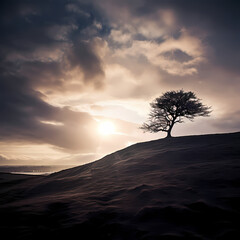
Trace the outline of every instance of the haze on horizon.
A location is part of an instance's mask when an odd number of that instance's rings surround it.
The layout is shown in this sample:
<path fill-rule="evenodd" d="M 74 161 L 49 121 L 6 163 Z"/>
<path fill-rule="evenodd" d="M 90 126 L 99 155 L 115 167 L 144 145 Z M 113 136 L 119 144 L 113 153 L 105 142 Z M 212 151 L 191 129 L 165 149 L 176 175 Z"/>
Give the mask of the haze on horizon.
<path fill-rule="evenodd" d="M 212 106 L 213 111 L 210 118 L 199 118 L 192 122 L 187 121 L 183 124 L 174 126 L 173 136 L 239 131 L 240 125 L 239 91 L 240 87 L 240 39 L 239 30 L 240 18 L 239 13 L 240 5 L 239 1 L 227 0 L 194 1 L 188 0 L 135 0 L 131 1 L 103 0 L 71 0 L 34 1 L 26 0 L 9 0 L 0 2 L 0 29 L 1 33 L 0 44 L 0 112 L 0 165 L 13 164 L 81 164 L 95 160 L 104 155 L 137 142 L 164 137 L 165 133 L 151 134 L 143 134 L 139 127 L 148 117 L 150 102 L 165 91 L 182 89 L 195 92 L 205 105 Z"/>

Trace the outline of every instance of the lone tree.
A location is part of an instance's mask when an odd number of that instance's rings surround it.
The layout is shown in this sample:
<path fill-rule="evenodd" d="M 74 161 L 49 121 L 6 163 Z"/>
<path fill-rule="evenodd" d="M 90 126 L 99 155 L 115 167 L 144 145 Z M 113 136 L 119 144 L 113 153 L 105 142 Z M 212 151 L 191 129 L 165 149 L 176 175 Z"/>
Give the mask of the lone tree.
<path fill-rule="evenodd" d="M 210 116 L 211 108 L 206 106 L 201 103 L 201 100 L 196 97 L 194 93 L 190 91 L 185 93 L 182 89 L 178 91 L 169 91 L 164 93 L 161 97 L 157 98 L 151 103 L 150 102 L 151 110 L 149 116 L 149 120 L 147 123 L 143 123 L 142 127 L 139 127 L 145 131 L 154 132 L 158 132 L 160 131 L 167 132 L 167 137 L 171 137 L 171 132 L 173 127 L 175 123 L 182 123 L 184 117 L 192 121 L 195 117 L 200 116 Z"/>

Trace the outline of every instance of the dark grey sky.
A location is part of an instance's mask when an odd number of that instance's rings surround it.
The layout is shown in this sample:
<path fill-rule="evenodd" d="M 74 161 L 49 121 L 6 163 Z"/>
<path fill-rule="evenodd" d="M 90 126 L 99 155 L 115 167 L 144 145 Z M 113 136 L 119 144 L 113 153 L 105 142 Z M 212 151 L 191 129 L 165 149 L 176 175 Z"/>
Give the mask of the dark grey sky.
<path fill-rule="evenodd" d="M 240 17 L 239 13 L 240 2 L 228 0 L 144 0 L 127 1 L 107 0 L 81 0 L 77 1 L 57 0 L 47 1 L 7 0 L 0 3 L 0 147 L 0 159 L 21 159 L 25 155 L 31 160 L 36 155 L 35 150 L 31 150 L 31 144 L 44 146 L 47 152 L 53 149 L 64 154 L 62 157 L 83 159 L 85 153 L 94 156 L 101 155 L 135 142 L 152 138 L 148 135 L 142 135 L 136 127 L 147 118 L 149 102 L 167 90 L 185 89 L 193 91 L 207 104 L 213 107 L 213 116 L 209 119 L 204 119 L 176 127 L 175 135 L 199 134 L 211 132 L 239 131 L 240 125 L 239 117 L 240 63 Z M 113 121 L 117 132 L 110 137 L 102 137 L 98 132 L 99 121 Z M 23 151 L 15 150 L 14 146 L 29 146 L 28 150 Z"/>

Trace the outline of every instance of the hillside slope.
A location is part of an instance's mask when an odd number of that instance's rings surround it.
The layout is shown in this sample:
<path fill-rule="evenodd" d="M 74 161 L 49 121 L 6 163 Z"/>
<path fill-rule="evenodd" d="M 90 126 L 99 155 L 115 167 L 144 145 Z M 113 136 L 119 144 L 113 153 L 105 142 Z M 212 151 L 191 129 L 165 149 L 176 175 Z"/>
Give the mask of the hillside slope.
<path fill-rule="evenodd" d="M 63 171 L 47 176 L 31 176 L 25 178 L 20 175 L 0 174 L 0 196 L 1 232 L 12 238 L 23 239 L 62 238 L 75 239 L 77 235 L 79 239 L 150 239 L 240 239 L 240 226 L 239 222 L 240 214 L 240 133 L 180 137 L 169 139 L 164 139 L 136 144 L 111 154 L 95 162 Z"/>

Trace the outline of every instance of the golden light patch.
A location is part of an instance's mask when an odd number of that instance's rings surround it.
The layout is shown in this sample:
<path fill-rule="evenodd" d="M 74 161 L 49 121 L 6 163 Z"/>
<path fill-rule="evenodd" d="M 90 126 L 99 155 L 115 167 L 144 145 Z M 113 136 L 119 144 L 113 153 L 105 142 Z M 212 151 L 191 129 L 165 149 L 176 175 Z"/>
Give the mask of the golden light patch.
<path fill-rule="evenodd" d="M 101 122 L 99 123 L 99 127 L 98 129 L 100 134 L 104 135 L 108 135 L 116 133 L 115 132 L 115 126 L 112 122 L 108 121 L 103 121 L 105 122 Z"/>

